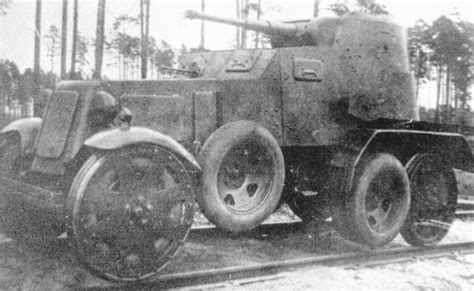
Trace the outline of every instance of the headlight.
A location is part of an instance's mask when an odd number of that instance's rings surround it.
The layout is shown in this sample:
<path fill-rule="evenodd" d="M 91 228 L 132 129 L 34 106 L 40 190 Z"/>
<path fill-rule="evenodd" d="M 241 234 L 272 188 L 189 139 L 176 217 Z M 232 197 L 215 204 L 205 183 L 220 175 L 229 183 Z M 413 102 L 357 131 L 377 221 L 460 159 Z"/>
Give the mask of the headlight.
<path fill-rule="evenodd" d="M 95 93 L 91 103 L 91 108 L 89 112 L 89 119 L 92 126 L 105 125 L 111 123 L 115 118 L 120 111 L 120 106 L 118 100 L 108 93 L 104 91 L 99 91 Z"/>

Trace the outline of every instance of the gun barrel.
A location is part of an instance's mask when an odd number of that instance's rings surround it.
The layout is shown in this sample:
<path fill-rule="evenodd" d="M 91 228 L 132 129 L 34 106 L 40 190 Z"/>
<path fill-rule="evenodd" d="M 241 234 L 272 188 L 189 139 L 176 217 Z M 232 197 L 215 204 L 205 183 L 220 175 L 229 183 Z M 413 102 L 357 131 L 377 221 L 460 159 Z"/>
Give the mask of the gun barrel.
<path fill-rule="evenodd" d="M 204 13 L 189 10 L 185 12 L 185 17 L 189 19 L 198 19 L 237 26 L 246 29 L 264 33 L 270 35 L 293 35 L 298 32 L 298 28 L 296 25 L 279 22 L 275 22 L 255 20 L 244 19 L 228 18 L 220 17 Z"/>

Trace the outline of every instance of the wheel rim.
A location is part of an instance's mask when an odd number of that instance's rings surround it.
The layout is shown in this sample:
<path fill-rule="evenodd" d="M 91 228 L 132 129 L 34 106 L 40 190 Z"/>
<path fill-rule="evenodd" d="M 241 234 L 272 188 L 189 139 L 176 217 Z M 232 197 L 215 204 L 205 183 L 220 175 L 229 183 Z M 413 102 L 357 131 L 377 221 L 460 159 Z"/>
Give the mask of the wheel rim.
<path fill-rule="evenodd" d="M 403 181 L 395 171 L 384 171 L 375 177 L 370 183 L 365 201 L 365 215 L 367 223 L 372 231 L 379 233 L 385 233 L 389 231 L 398 224 L 400 212 L 404 204 L 404 192 Z"/>
<path fill-rule="evenodd" d="M 436 162 L 435 158 L 430 156 L 423 156 L 421 161 L 409 172 L 413 194 L 413 200 L 408 221 L 407 222 L 410 233 L 415 236 L 419 243 L 428 245 L 436 243 L 444 237 L 448 231 L 453 219 L 455 208 L 454 204 L 457 199 L 453 185 L 453 178 L 447 168 Z M 437 224 L 433 224 L 429 221 L 436 221 L 444 223 L 444 228 Z"/>
<path fill-rule="evenodd" d="M 219 195 L 225 206 L 233 212 L 240 213 L 249 213 L 254 211 L 259 208 L 268 197 L 273 183 L 273 159 L 264 146 L 254 141 L 247 141 L 232 147 L 223 159 L 220 165 L 217 177 L 217 186 Z"/>
<path fill-rule="evenodd" d="M 144 279 L 161 271 L 180 248 L 186 237 L 192 221 L 192 212 L 193 200 L 191 180 L 185 168 L 175 156 L 163 148 L 133 148 L 118 155 L 102 157 L 85 176 L 75 199 L 72 222 L 73 235 L 80 261 L 92 272 L 104 279 L 122 281 L 134 281 Z"/>

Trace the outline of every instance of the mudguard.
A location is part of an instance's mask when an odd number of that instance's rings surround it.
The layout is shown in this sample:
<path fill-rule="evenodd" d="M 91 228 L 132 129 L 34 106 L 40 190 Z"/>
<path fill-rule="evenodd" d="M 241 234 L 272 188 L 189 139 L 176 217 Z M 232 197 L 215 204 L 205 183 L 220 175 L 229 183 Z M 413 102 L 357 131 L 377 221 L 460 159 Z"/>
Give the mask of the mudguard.
<path fill-rule="evenodd" d="M 12 131 L 16 131 L 20 134 L 21 154 L 27 154 L 33 152 L 35 143 L 37 137 L 42 124 L 42 119 L 37 117 L 32 117 L 30 118 L 26 118 L 17 120 L 7 125 L 1 132 L 2 133 Z"/>
<path fill-rule="evenodd" d="M 177 154 L 193 165 L 195 169 L 200 170 L 202 169 L 192 154 L 187 151 L 183 146 L 169 136 L 147 128 L 139 127 L 131 127 L 126 129 L 116 128 L 100 132 L 90 137 L 85 141 L 84 145 L 90 147 L 105 150 L 111 150 L 137 143 L 150 143 L 158 145 L 170 150 Z"/>
<path fill-rule="evenodd" d="M 418 153 L 431 153 L 439 155 L 450 167 L 460 169 L 466 171 L 472 171 L 473 167 L 473 157 L 466 138 L 462 135 L 457 133 L 437 132 L 417 130 L 389 129 L 362 129 L 352 131 L 347 134 L 340 151 L 337 151 L 331 162 L 334 165 L 345 168 L 349 170 L 348 175 L 349 183 L 346 185 L 351 185 L 354 174 L 355 168 L 365 155 L 378 152 L 383 152 L 391 154 L 398 158 L 405 165 L 411 157 Z"/>

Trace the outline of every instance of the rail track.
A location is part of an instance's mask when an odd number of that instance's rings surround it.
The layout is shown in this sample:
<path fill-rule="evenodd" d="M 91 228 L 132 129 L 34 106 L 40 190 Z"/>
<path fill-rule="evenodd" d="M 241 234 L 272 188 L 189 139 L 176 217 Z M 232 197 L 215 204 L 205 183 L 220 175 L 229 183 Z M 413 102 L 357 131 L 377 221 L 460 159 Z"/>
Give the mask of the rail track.
<path fill-rule="evenodd" d="M 84 282 L 78 281 L 69 286 L 73 289 L 112 290 L 151 290 L 173 288 L 211 289 L 258 282 L 271 281 L 286 276 L 283 272 L 292 271 L 307 267 L 339 266 L 345 268 L 353 266 L 372 266 L 404 262 L 420 258 L 434 258 L 460 254 L 474 253 L 474 241 L 458 243 L 454 238 L 436 247 L 422 248 L 407 247 L 400 241 L 396 241 L 383 249 L 372 250 L 343 242 L 342 246 L 326 249 L 308 236 L 308 227 L 302 223 L 293 221 L 279 224 L 264 224 L 252 232 L 237 237 L 233 237 L 213 227 L 193 228 L 180 261 L 170 265 L 166 273 L 149 281 L 136 285 L 118 285 L 87 276 Z M 14 269 L 21 265 L 17 279 L 21 281 L 30 272 L 35 272 L 44 262 L 52 268 L 57 268 L 62 276 L 73 278 L 81 277 L 82 269 L 70 267 L 73 257 L 67 240 L 59 240 L 51 253 L 38 254 L 34 251 L 24 253 L 21 247 L 17 249 L 14 243 L 2 243 L 3 272 L 10 268 Z M 463 219 L 473 217 L 472 207 L 461 203 L 457 216 Z M 214 259 L 213 255 L 225 252 L 227 265 L 217 260 L 214 265 L 208 263 Z M 459 222 L 457 229 L 470 228 L 471 222 Z M 244 255 L 255 256 L 256 260 L 238 261 Z M 277 243 L 276 242 L 285 241 L 299 241 L 300 245 Z M 340 243 L 341 238 L 331 237 L 329 244 Z M 266 251 L 266 260 L 259 260 L 258 255 Z M 309 245 L 313 245 L 312 249 L 304 249 Z M 295 254 L 301 247 L 305 250 Z M 8 262 L 14 262 L 18 261 L 10 266 Z M 239 250 L 249 252 L 242 254 Z M 326 224 L 331 228 L 331 222 Z M 196 254 L 202 250 L 202 255 Z M 36 257 L 31 261 L 30 256 Z M 45 274 L 43 270 L 39 274 Z"/>
<path fill-rule="evenodd" d="M 352 251 L 339 254 L 317 255 L 306 256 L 302 258 L 281 260 L 240 266 L 236 266 L 172 273 L 163 275 L 152 281 L 134 285 L 104 286 L 98 288 L 94 287 L 90 290 L 123 290 L 131 288 L 140 290 L 176 288 L 211 289 L 229 287 L 227 286 L 272 280 L 278 277 L 279 272 L 292 271 L 297 269 L 312 266 L 334 266 L 347 267 L 354 266 L 365 267 L 405 262 L 418 258 L 429 259 L 443 257 L 455 254 L 474 254 L 474 241 L 468 242 L 440 244 L 436 246 L 420 248 L 408 247 L 398 247 L 385 249 Z M 290 223 L 264 224 L 252 233 L 247 234 L 248 237 L 265 235 L 266 236 L 286 234 L 290 235 L 304 231 L 304 225 L 300 222 L 288 222 Z M 192 230 L 190 234 L 190 241 L 195 237 L 209 237 L 222 235 L 221 231 L 213 227 L 200 227 Z M 464 206 L 457 211 L 457 217 L 463 219 L 474 217 L 474 212 L 470 206 Z"/>
<path fill-rule="evenodd" d="M 123 290 L 131 288 L 142 290 L 148 290 L 192 287 L 197 290 L 206 289 L 214 289 L 229 286 L 229 281 L 240 282 L 238 281 L 250 282 L 270 280 L 274 279 L 273 275 L 286 271 L 292 271 L 296 269 L 311 266 L 332 266 L 347 267 L 352 266 L 365 267 L 405 262 L 419 258 L 429 259 L 442 257 L 454 254 L 470 254 L 474 253 L 474 242 L 464 242 L 462 243 L 454 243 L 422 248 L 404 247 L 382 250 L 377 250 L 365 252 L 352 252 L 333 255 L 317 256 L 260 264 L 194 271 L 164 275 L 151 282 L 132 285 L 103 287 L 93 287 L 88 290 Z"/>
<path fill-rule="evenodd" d="M 344 267 L 357 265 L 358 266 L 372 266 L 403 262 L 411 260 L 415 257 L 432 258 L 436 258 L 448 255 L 453 253 L 466 254 L 474 253 L 474 242 L 466 242 L 464 243 L 456 243 L 441 245 L 433 247 L 419 248 L 406 247 L 384 250 L 380 250 L 362 253 L 360 252 L 353 252 L 341 254 L 324 256 L 317 256 L 262 264 L 258 264 L 250 266 L 241 266 L 181 273 L 161 276 L 160 278 L 153 282 L 136 286 L 142 288 L 180 288 L 192 286 L 197 289 L 206 288 L 213 288 L 226 285 L 217 284 L 221 282 L 260 277 L 270 276 L 279 272 L 290 271 L 299 268 L 310 266 L 339 266 Z"/>

